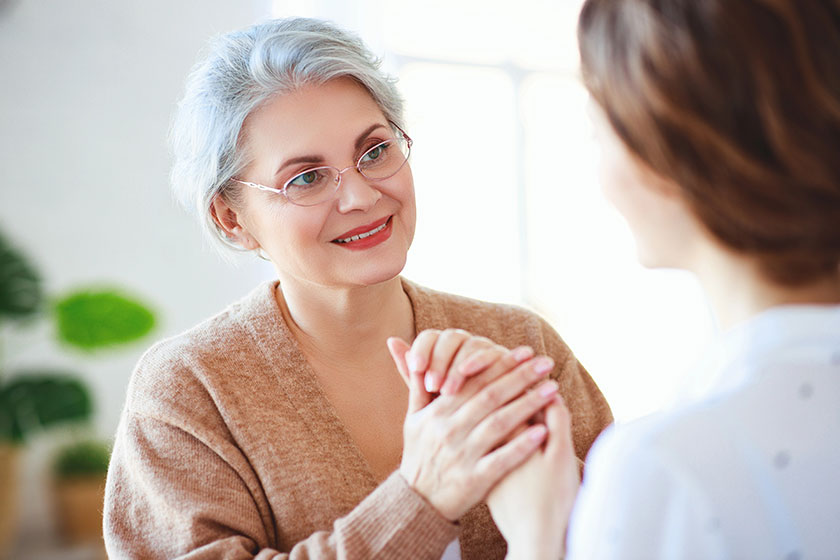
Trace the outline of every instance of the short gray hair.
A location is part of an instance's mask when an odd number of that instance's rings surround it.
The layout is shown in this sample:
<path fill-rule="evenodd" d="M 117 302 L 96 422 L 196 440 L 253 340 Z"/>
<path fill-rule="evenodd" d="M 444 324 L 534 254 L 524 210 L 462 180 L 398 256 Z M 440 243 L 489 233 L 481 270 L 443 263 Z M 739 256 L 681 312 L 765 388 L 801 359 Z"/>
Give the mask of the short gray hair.
<path fill-rule="evenodd" d="M 175 197 L 187 210 L 196 214 L 207 237 L 216 248 L 233 247 L 213 219 L 210 210 L 213 199 L 228 187 L 231 181 L 248 164 L 240 142 L 241 129 L 248 115 L 275 95 L 294 91 L 305 85 L 320 84 L 339 77 L 351 77 L 367 89 L 387 119 L 403 127 L 403 102 L 393 79 L 380 70 L 381 61 L 371 53 L 358 37 L 327 22 L 308 18 L 289 18 L 272 20 L 219 36 L 210 43 L 208 53 L 194 66 L 187 81 L 185 93 L 177 108 L 170 132 L 170 143 L 174 160 L 170 180 Z"/>

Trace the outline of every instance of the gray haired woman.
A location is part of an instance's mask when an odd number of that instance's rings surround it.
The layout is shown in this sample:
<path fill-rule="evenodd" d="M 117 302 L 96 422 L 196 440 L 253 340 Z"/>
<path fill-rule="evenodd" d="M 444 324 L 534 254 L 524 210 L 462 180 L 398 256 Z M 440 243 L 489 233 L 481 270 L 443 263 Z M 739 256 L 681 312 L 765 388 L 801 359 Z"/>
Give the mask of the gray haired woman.
<path fill-rule="evenodd" d="M 171 133 L 175 162 L 171 180 L 178 199 L 197 214 L 208 235 L 221 246 L 257 252 L 274 263 L 278 277 L 182 335 L 159 342 L 144 355 L 134 371 L 116 439 L 106 492 L 105 541 L 111 557 L 162 558 L 350 558 L 501 558 L 505 545 L 482 502 L 494 484 L 539 448 L 546 427 L 529 422 L 560 391 L 575 415 L 574 440 L 579 458 L 612 417 L 600 392 L 557 334 L 542 319 L 525 310 L 475 301 L 429 290 L 400 277 L 415 228 L 414 187 L 408 157 L 413 143 L 404 126 L 401 100 L 392 81 L 381 73 L 376 60 L 356 37 L 323 22 L 305 18 L 270 21 L 221 36 L 191 75 Z M 471 376 L 457 394 L 439 386 L 464 356 L 484 347 L 505 353 L 500 365 Z M 391 338 L 390 351 L 411 367 L 398 372 L 385 341 L 391 336 L 412 342 L 422 330 L 439 346 L 462 351 L 443 364 L 406 353 L 407 347 Z M 461 328 L 486 337 L 472 340 Z"/>

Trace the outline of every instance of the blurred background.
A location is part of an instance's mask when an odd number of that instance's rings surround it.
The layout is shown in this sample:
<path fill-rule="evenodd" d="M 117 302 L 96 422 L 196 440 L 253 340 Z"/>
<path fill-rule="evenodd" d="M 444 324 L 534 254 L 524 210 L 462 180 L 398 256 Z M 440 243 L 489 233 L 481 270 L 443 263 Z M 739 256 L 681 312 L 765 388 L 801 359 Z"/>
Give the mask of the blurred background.
<path fill-rule="evenodd" d="M 172 202 L 168 188 L 167 128 L 187 73 L 210 36 L 268 18 L 295 15 L 326 18 L 357 32 L 382 59 L 385 69 L 396 76 L 407 103 L 407 131 L 416 141 L 412 159 L 418 206 L 417 234 L 404 275 L 430 287 L 482 299 L 524 305 L 545 316 L 563 336 L 607 396 L 619 421 L 630 420 L 662 407 L 681 390 L 680 377 L 705 346 L 713 327 L 698 287 L 684 273 L 640 269 L 628 228 L 599 195 L 597 154 L 586 113 L 587 97 L 578 77 L 575 29 L 580 0 L 520 0 L 516 3 L 484 0 L 286 0 L 118 1 L 0 0 L 0 171 L 0 236 L 41 280 L 43 300 L 39 311 L 24 318 L 0 317 L 0 389 L 29 370 L 70 371 L 89 397 L 86 425 L 33 431 L 18 448 L 17 502 L 7 554 L 15 558 L 97 558 L 96 545 L 68 544 L 57 500 L 61 452 L 79 441 L 109 442 L 115 431 L 131 371 L 141 353 L 155 340 L 176 334 L 215 313 L 275 274 L 270 264 L 246 255 L 229 266 L 205 246 L 194 221 Z M 122 339 L 85 349 L 62 332 L 61 305 L 79 294 L 117 294 L 117 301 L 89 299 L 87 324 L 106 326 L 100 308 L 133 310 L 139 324 L 113 326 L 126 332 Z M 455 142 L 463 159 L 448 157 Z M 0 485 L 5 475 L 0 452 Z"/>

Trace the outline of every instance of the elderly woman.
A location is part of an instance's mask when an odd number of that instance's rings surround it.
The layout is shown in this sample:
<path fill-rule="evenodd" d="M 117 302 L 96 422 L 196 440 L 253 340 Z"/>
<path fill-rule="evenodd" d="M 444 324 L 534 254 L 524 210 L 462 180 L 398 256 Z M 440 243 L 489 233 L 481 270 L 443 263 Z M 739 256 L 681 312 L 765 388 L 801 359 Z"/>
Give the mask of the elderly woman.
<path fill-rule="evenodd" d="M 317 20 L 275 20 L 222 36 L 193 71 L 175 121 L 173 186 L 180 200 L 195 211 L 210 236 L 228 245 L 259 253 L 274 264 L 278 277 L 184 334 L 155 344 L 141 359 L 133 375 L 115 443 L 106 492 L 105 539 L 109 555 L 118 558 L 499 558 L 506 547 L 482 502 L 491 487 L 538 448 L 547 430 L 531 420 L 559 391 L 575 412 L 574 443 L 580 458 L 612 417 L 601 393 L 558 335 L 536 315 L 518 308 L 479 302 L 432 291 L 400 277 L 415 228 L 415 199 L 408 157 L 413 143 L 405 129 L 399 95 L 365 47 L 353 36 Z M 504 353 L 504 368 L 486 369 L 454 394 L 437 395 L 448 365 L 411 360 L 413 371 L 423 371 L 426 387 L 412 386 L 412 399 L 384 343 L 392 335 L 408 341 L 429 328 L 438 344 L 468 351 L 492 348 L 487 337 L 515 351 Z M 463 328 L 487 338 L 465 342 Z M 405 346 L 391 345 L 395 355 L 404 358 Z"/>
<path fill-rule="evenodd" d="M 604 192 L 629 222 L 644 266 L 682 268 L 696 274 L 723 329 L 718 349 L 696 373 L 709 387 L 699 398 L 643 420 L 609 430 L 597 441 L 587 463 L 587 475 L 570 520 L 568 559 L 609 559 L 840 558 L 840 483 L 840 186 L 840 3 L 820 0 L 586 0 L 580 20 L 579 35 L 584 81 L 594 100 L 593 111 L 604 149 Z M 494 488 L 487 502 L 510 546 L 510 559 L 560 558 L 577 482 L 568 413 L 558 401 L 547 409 L 548 445 Z"/>

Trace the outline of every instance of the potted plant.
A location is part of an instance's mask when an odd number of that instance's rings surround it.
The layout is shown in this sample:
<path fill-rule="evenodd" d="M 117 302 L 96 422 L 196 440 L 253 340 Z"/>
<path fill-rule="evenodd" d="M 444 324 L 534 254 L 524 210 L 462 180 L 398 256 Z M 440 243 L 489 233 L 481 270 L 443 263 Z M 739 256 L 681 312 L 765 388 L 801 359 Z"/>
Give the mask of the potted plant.
<path fill-rule="evenodd" d="M 88 352 L 118 346 L 138 339 L 150 332 L 155 323 L 154 314 L 140 302 L 116 289 L 90 289 L 78 290 L 50 302 L 44 295 L 39 274 L 29 260 L 0 234 L 0 329 L 0 336 L 6 333 L 6 329 L 24 329 L 37 320 L 52 319 L 58 340 L 66 346 Z M 74 372 L 52 368 L 32 367 L 10 372 L 4 356 L 0 356 L 0 555 L 10 542 L 16 525 L 17 514 L 19 465 L 21 450 L 28 439 L 40 431 L 62 423 L 88 421 L 94 412 L 91 394 L 82 377 Z"/>
<path fill-rule="evenodd" d="M 105 476 L 107 472 L 110 455 L 110 447 L 107 443 L 96 440 L 81 440 L 63 447 L 59 450 L 53 465 L 55 484 L 55 507 L 60 531 L 67 542 L 74 544 L 96 541 L 101 537 L 102 517 L 101 512 L 104 499 Z"/>

